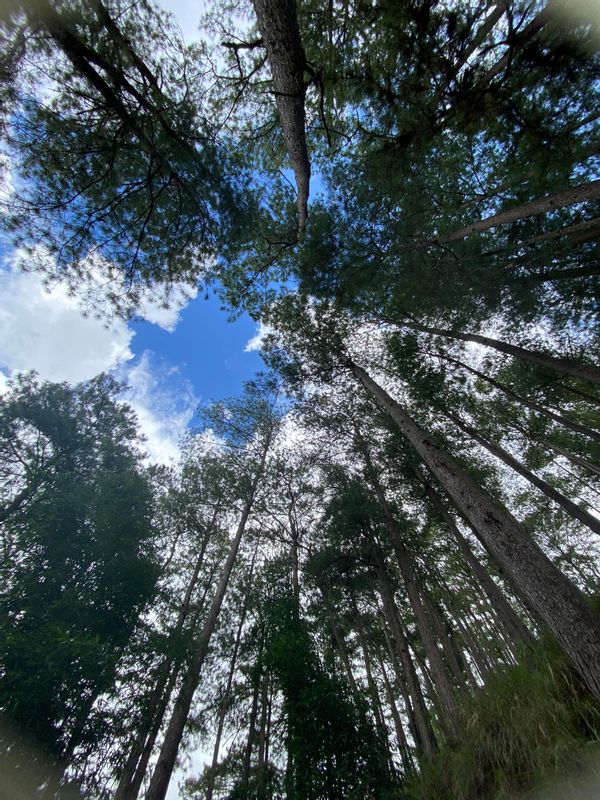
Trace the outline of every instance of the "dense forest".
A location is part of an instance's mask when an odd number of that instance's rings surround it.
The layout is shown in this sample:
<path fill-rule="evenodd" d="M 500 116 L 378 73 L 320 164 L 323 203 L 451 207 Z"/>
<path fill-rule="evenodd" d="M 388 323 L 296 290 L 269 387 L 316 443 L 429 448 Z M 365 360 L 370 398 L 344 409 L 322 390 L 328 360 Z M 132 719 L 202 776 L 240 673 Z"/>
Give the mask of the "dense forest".
<path fill-rule="evenodd" d="M 598 303 L 600 299 L 600 16 L 569 0 L 289 0 L 215 1 L 204 12 L 199 40 L 185 45 L 173 17 L 145 0 L 4 0 L 0 9 L 0 106 L 3 232 L 21 266 L 84 295 L 92 313 L 132 318 L 149 291 L 166 296 L 176 283 L 218 292 L 228 315 L 249 314 L 260 325 L 265 369 L 236 397 L 202 405 L 175 467 L 149 465 L 135 415 L 110 374 L 76 385 L 46 382 L 31 373 L 14 375 L 0 403 L 0 794 L 7 798 L 118 800 L 218 800 L 486 800 L 513 798 L 584 764 L 600 739 L 600 464 Z"/>

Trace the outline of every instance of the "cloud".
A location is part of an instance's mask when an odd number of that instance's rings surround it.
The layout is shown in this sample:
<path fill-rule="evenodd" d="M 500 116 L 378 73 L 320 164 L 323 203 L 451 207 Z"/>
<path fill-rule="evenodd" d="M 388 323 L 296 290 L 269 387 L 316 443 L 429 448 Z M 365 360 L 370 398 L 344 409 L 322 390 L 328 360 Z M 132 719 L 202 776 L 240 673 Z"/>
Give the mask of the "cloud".
<path fill-rule="evenodd" d="M 142 293 L 138 315 L 144 319 L 161 327 L 169 332 L 173 332 L 178 324 L 181 312 L 189 302 L 197 296 L 198 290 L 185 284 L 174 284 L 166 291 L 159 287 L 155 287 Z"/>
<path fill-rule="evenodd" d="M 118 377 L 127 382 L 129 386 L 121 398 L 130 405 L 137 414 L 141 431 L 147 439 L 145 447 L 150 462 L 168 464 L 178 460 L 180 452 L 180 441 L 193 417 L 199 401 L 190 383 L 181 376 L 177 369 L 157 362 L 150 351 L 145 351 L 137 364 L 124 369 L 118 373 Z"/>
<path fill-rule="evenodd" d="M 244 352 L 252 352 L 261 350 L 266 337 L 274 331 L 269 325 L 265 324 L 261 321 L 259 321 L 255 335 L 247 342 L 244 348 Z"/>
<path fill-rule="evenodd" d="M 14 269 L 0 272 L 0 291 L 3 301 L 0 311 L 0 366 L 12 371 L 36 370 L 42 379 L 74 383 L 89 379 L 100 373 L 121 366 L 133 357 L 130 345 L 134 334 L 123 320 L 114 319 L 108 324 L 82 314 L 78 300 L 63 284 L 47 289 L 42 277 L 35 273 L 25 273 Z"/>

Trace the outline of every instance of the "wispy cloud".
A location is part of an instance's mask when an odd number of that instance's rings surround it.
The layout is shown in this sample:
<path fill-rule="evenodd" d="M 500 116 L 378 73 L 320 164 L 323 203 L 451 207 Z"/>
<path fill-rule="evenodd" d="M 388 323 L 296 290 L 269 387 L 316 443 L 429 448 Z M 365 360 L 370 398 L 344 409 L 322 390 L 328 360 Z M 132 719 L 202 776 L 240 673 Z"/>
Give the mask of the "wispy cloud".
<path fill-rule="evenodd" d="M 261 321 L 259 321 L 255 335 L 250 339 L 249 339 L 244 348 L 244 352 L 252 352 L 261 350 L 265 339 L 273 330 L 269 325 L 265 324 Z"/>
<path fill-rule="evenodd" d="M 199 401 L 190 383 L 180 375 L 177 369 L 159 362 L 150 351 L 145 351 L 137 364 L 121 370 L 117 375 L 129 385 L 122 399 L 128 403 L 137 414 L 141 431 L 147 439 L 145 446 L 149 461 L 156 463 L 169 464 L 177 461 L 180 451 L 180 442 L 193 417 Z"/>

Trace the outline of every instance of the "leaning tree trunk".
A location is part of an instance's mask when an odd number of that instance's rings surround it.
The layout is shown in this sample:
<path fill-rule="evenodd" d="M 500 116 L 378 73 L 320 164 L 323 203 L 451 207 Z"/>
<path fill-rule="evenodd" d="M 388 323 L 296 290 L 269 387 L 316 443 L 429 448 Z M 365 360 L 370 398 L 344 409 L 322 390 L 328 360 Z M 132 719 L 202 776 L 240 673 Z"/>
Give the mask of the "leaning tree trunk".
<path fill-rule="evenodd" d="M 513 357 L 561 374 L 584 380 L 594 384 L 600 384 L 600 368 L 594 365 L 580 362 L 565 358 L 558 358 L 544 353 L 508 343 L 504 341 L 477 334 L 463 333 L 422 324 L 408 317 L 401 325 L 426 333 L 452 339 L 478 343 L 494 349 Z"/>
<path fill-rule="evenodd" d="M 286 147 L 295 176 L 297 187 L 298 230 L 303 231 L 308 216 L 307 205 L 309 196 L 310 168 L 306 141 L 304 99 L 305 91 L 304 74 L 306 60 L 299 31 L 295 0 L 253 0 L 254 7 L 271 71 L 276 102 Z"/>
<path fill-rule="evenodd" d="M 463 239 L 467 236 L 484 231 L 516 221 L 540 215 L 547 212 L 579 203 L 597 199 L 600 197 L 600 179 L 584 183 L 500 212 L 446 234 L 443 234 L 434 241 L 438 243 L 445 244 Z"/>
<path fill-rule="evenodd" d="M 214 790 L 215 778 L 218 765 L 220 748 L 226 715 L 231 694 L 239 650 L 250 599 L 250 590 L 252 586 L 255 562 L 258 550 L 259 539 L 257 543 L 250 565 L 246 591 L 237 628 L 233 651 L 231 656 L 227 680 L 222 699 L 219 705 L 217 731 L 214 745 L 212 762 L 207 774 L 206 800 L 212 800 Z"/>
<path fill-rule="evenodd" d="M 480 535 L 483 543 L 503 570 L 508 574 L 518 591 L 535 610 L 554 636 L 592 694 L 600 700 L 600 620 L 588 605 L 582 594 L 550 560 L 508 510 L 472 479 L 455 458 L 433 442 L 428 433 L 419 426 L 402 406 L 398 403 L 358 365 L 348 362 L 352 372 L 370 395 L 381 405 L 441 484 L 455 505 L 465 516 Z"/>
<path fill-rule="evenodd" d="M 398 659 L 399 647 L 392 639 L 388 631 L 388 624 L 385 611 L 379 608 L 376 595 L 374 593 L 374 602 L 378 609 L 387 650 L 402 697 L 407 718 L 408 726 L 413 738 L 418 758 L 421 759 L 425 755 L 425 751 L 422 741 L 416 713 L 415 712 L 413 697 L 410 692 L 405 673 Z M 435 752 L 435 742 L 432 738 L 432 748 L 431 752 Z M 415 678 L 418 686 L 418 679 L 415 672 Z M 424 699 L 421 693 L 421 698 L 424 704 Z M 427 714 L 426 707 L 425 714 Z"/>
<path fill-rule="evenodd" d="M 375 486 L 380 504 L 383 510 L 386 526 L 397 561 L 406 591 L 416 622 L 418 634 L 422 642 L 429 664 L 436 691 L 436 695 L 443 710 L 443 719 L 451 731 L 456 714 L 456 705 L 453 686 L 449 678 L 443 658 L 435 638 L 418 588 L 415 571 L 415 566 L 411 555 L 403 543 L 401 533 L 391 511 L 380 484 L 376 481 Z"/>
<path fill-rule="evenodd" d="M 358 441 L 365 462 L 368 478 L 376 494 L 378 503 L 383 513 L 386 529 L 396 557 L 409 601 L 416 621 L 418 633 L 424 647 L 436 689 L 436 693 L 444 712 L 444 718 L 449 728 L 452 728 L 452 722 L 456 714 L 456 706 L 453 687 L 448 675 L 442 655 L 435 639 L 429 619 L 426 612 L 419 588 L 415 565 L 412 555 L 404 544 L 402 534 L 388 501 L 371 459 L 369 451 L 362 435 L 358 434 Z"/>
<path fill-rule="evenodd" d="M 452 413 L 445 411 L 445 416 L 452 421 L 471 438 L 500 460 L 519 474 L 549 498 L 559 505 L 569 514 L 600 536 L 600 521 L 554 488 L 548 482 L 537 476 L 528 469 L 520 462 L 500 446 L 487 440 L 474 429 Z"/>
<path fill-rule="evenodd" d="M 263 450 L 260 464 L 251 485 L 242 513 L 235 536 L 231 544 L 222 574 L 197 643 L 197 647 L 179 691 L 155 769 L 146 796 L 146 800 L 164 800 L 173 770 L 201 670 L 207 655 L 211 638 L 216 626 L 223 601 L 234 566 L 239 548 L 254 501 L 259 481 L 263 473 L 271 437 L 267 437 Z"/>
<path fill-rule="evenodd" d="M 458 366 L 478 378 L 486 382 L 506 395 L 519 402 L 535 412 L 540 414 L 565 428 L 589 438 L 600 443 L 600 432 L 590 428 L 582 424 L 572 421 L 565 417 L 543 406 L 520 395 L 504 384 L 465 363 L 446 354 L 440 356 L 445 360 Z"/>
<path fill-rule="evenodd" d="M 396 736 L 398 750 L 401 757 L 404 773 L 409 774 L 414 771 L 414 763 L 412 754 L 406 736 L 398 708 L 396 704 L 393 691 L 385 666 L 383 658 L 379 650 L 376 650 L 376 655 L 383 680 L 386 693 L 387 702 L 393 719 Z"/>
<path fill-rule="evenodd" d="M 437 746 L 427 707 L 412 659 L 407 641 L 398 618 L 398 614 L 388 574 L 382 554 L 378 551 L 377 558 L 377 569 L 379 589 L 383 605 L 384 613 L 391 630 L 395 645 L 395 650 L 398 655 L 414 715 L 414 720 L 418 742 L 426 757 L 430 757 L 435 753 Z"/>
<path fill-rule="evenodd" d="M 168 658 L 161 664 L 157 684 L 152 696 L 153 714 L 139 730 L 122 771 L 113 800 L 136 800 L 150 755 L 172 692 L 177 676 L 177 668 L 173 669 L 173 658 Z M 199 553 L 182 601 L 171 637 L 180 636 L 189 614 L 192 598 L 197 586 L 206 551 L 221 509 L 218 503 L 209 524 L 204 532 Z"/>
<path fill-rule="evenodd" d="M 574 465 L 585 469 L 599 476 L 600 476 L 600 466 L 551 442 L 544 440 L 539 440 L 539 444 L 561 455 Z"/>
<path fill-rule="evenodd" d="M 425 490 L 430 500 L 450 531 L 457 543 L 460 551 L 494 610 L 500 623 L 506 632 L 510 640 L 514 642 L 520 641 L 530 647 L 533 645 L 533 639 L 527 628 L 518 615 L 504 596 L 501 590 L 475 555 L 436 490 L 428 483 L 424 481 Z"/>

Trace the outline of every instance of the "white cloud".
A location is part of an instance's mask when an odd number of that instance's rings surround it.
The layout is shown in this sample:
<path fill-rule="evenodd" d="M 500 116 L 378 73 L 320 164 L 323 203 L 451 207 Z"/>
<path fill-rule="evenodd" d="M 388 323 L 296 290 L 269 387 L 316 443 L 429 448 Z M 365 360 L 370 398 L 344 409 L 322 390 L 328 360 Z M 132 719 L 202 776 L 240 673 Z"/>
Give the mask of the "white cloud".
<path fill-rule="evenodd" d="M 273 332 L 273 330 L 269 325 L 265 324 L 261 321 L 259 321 L 255 335 L 247 342 L 244 348 L 244 352 L 261 351 L 266 336 Z"/>
<path fill-rule="evenodd" d="M 144 319 L 161 327 L 169 332 L 173 332 L 178 324 L 181 312 L 197 295 L 198 289 L 184 284 L 179 283 L 174 285 L 166 292 L 159 287 L 155 287 L 142 293 L 138 315 Z"/>
<path fill-rule="evenodd" d="M 121 371 L 119 377 L 128 383 L 128 388 L 122 397 L 134 410 L 138 417 L 141 431 L 147 439 L 145 449 L 151 462 L 167 464 L 177 461 L 180 453 L 179 443 L 193 416 L 198 403 L 191 384 L 180 376 L 176 368 L 165 367 L 153 362 L 152 354 L 146 350 L 137 364 Z"/>
<path fill-rule="evenodd" d="M 134 334 L 123 320 L 115 319 L 106 324 L 95 318 L 82 316 L 78 299 L 70 294 L 63 284 L 47 289 L 42 278 L 38 273 L 25 273 L 14 269 L 10 271 L 0 271 L 0 294 L 3 298 L 0 314 L 0 365 L 12 371 L 36 370 L 42 379 L 74 383 L 91 378 L 100 373 L 121 366 L 133 357 L 130 346 Z"/>

